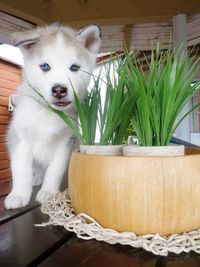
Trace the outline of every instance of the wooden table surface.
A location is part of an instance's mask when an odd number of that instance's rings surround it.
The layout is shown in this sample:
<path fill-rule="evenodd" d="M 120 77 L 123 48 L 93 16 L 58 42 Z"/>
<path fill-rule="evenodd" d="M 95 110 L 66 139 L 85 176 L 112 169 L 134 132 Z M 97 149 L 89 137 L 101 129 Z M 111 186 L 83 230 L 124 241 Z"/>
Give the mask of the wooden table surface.
<path fill-rule="evenodd" d="M 116 245 L 112 245 L 94 240 L 87 241 L 78 239 L 73 233 L 69 233 L 65 229 L 56 226 L 40 227 L 36 227 L 35 224 L 47 221 L 48 217 L 41 213 L 39 205 L 33 201 L 28 207 L 12 211 L 5 211 L 3 205 L 4 198 L 0 197 L 0 267 L 23 267 L 27 266 L 52 267 L 140 267 L 200 267 L 200 255 L 192 252 L 188 254 L 183 253 L 179 255 L 171 254 L 167 257 L 156 256 L 151 253 L 147 252 L 142 249 L 135 249 L 129 246 Z"/>

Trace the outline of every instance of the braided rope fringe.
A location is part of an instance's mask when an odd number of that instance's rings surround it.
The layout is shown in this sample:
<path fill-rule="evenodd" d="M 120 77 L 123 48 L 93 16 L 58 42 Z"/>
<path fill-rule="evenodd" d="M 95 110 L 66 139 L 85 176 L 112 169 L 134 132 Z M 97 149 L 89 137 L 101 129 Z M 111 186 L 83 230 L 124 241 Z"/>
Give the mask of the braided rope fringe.
<path fill-rule="evenodd" d="M 77 215 L 74 214 L 71 204 L 68 190 L 66 190 L 62 193 L 59 193 L 48 199 L 42 206 L 41 211 L 49 216 L 49 222 L 44 223 L 36 225 L 37 226 L 57 225 L 62 226 L 67 230 L 76 233 L 77 237 L 85 240 L 94 239 L 106 242 L 110 244 L 114 244 L 118 243 L 124 245 L 129 245 L 136 248 L 142 248 L 156 255 L 167 256 L 169 252 L 172 252 L 178 254 L 182 252 L 188 252 L 193 251 L 200 254 L 200 230 L 195 230 L 187 233 L 179 234 L 175 234 L 168 236 L 161 236 L 157 234 L 151 234 L 139 236 L 131 232 L 122 232 L 120 233 L 112 229 L 105 229 L 92 218 L 85 213 L 81 213 Z M 88 220 L 90 221 L 88 224 Z"/>

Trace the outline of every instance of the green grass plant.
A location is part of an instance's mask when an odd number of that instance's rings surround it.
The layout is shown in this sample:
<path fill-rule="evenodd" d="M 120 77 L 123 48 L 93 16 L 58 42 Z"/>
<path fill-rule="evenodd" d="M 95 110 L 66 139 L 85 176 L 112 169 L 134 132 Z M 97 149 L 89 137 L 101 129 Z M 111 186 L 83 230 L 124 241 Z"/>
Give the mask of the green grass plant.
<path fill-rule="evenodd" d="M 148 66 L 148 70 L 145 70 L 143 65 L 137 60 L 135 56 L 126 50 L 127 68 L 127 88 L 130 93 L 135 99 L 133 116 L 131 121 L 139 141 L 139 144 L 143 146 L 167 146 L 180 123 L 200 104 L 198 103 L 179 119 L 179 115 L 185 105 L 196 93 L 200 86 L 200 82 L 196 82 L 192 87 L 191 85 L 199 68 L 200 59 L 194 56 L 185 57 L 181 52 L 181 48 L 176 55 L 170 50 L 162 51 L 158 46 L 156 50 L 152 50 L 150 62 L 146 57 L 146 62 L 145 66 Z"/>
<path fill-rule="evenodd" d="M 109 144 L 122 144 L 127 131 L 127 129 L 130 123 L 130 118 L 133 110 L 134 98 L 125 88 L 126 72 L 126 67 L 123 62 L 118 60 L 111 62 L 104 68 L 105 74 L 105 80 L 106 86 L 105 99 L 100 101 L 99 110 L 99 118 L 100 140 L 100 145 Z"/>

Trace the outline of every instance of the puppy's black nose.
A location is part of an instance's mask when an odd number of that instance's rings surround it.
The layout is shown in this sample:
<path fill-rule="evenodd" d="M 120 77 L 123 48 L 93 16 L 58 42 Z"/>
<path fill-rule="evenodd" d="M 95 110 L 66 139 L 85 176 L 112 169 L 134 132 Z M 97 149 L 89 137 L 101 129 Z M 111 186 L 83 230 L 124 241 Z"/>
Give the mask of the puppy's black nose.
<path fill-rule="evenodd" d="M 54 85 L 52 88 L 52 95 L 55 97 L 60 99 L 61 98 L 65 97 L 67 94 L 67 88 L 61 85 Z"/>

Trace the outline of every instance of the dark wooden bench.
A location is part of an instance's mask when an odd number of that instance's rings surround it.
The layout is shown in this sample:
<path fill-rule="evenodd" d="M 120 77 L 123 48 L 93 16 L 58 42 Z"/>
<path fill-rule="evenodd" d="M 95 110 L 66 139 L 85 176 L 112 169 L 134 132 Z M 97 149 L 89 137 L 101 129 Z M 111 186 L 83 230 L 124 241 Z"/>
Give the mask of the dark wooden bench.
<path fill-rule="evenodd" d="M 23 267 L 27 266 L 52 267 L 140 267 L 195 267 L 200 266 L 200 255 L 193 253 L 177 255 L 171 254 L 167 257 L 156 256 L 141 249 L 135 249 L 129 246 L 112 245 L 94 240 L 87 241 L 78 239 L 73 233 L 69 233 L 63 228 L 55 226 L 51 226 L 39 228 L 34 225 L 48 220 L 47 216 L 41 213 L 39 205 L 33 199 L 28 207 L 11 211 L 5 211 L 3 205 L 4 197 L 0 197 L 0 267 Z M 34 192 L 34 196 L 38 189 L 36 188 Z"/>

